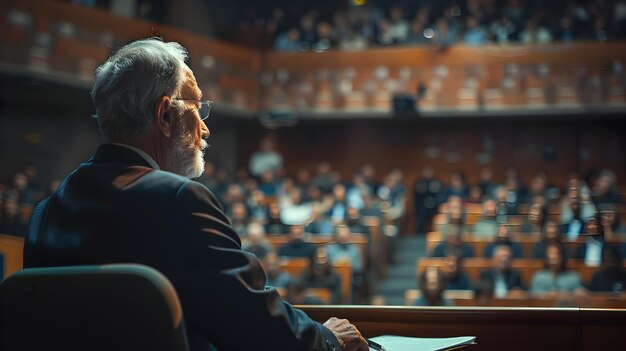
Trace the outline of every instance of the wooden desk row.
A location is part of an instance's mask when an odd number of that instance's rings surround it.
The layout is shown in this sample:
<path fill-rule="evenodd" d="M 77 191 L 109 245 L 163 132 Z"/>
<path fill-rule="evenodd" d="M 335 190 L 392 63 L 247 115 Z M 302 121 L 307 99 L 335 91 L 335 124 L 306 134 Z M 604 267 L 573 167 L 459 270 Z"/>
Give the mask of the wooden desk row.
<path fill-rule="evenodd" d="M 545 268 L 545 264 L 544 260 L 538 259 L 515 259 L 512 263 L 512 268 L 520 272 L 523 284 L 527 287 L 530 287 L 533 274 Z M 468 258 L 463 260 L 463 269 L 469 276 L 473 282 L 478 282 L 481 271 L 493 267 L 492 259 L 480 258 Z M 599 267 L 592 267 L 585 265 L 583 260 L 569 259 L 567 263 L 568 268 L 579 273 L 584 284 L 590 283 L 592 275 L 600 269 Z M 416 263 L 418 276 L 428 267 L 439 267 L 444 270 L 445 264 L 445 258 L 432 258 L 419 258 Z"/>
<path fill-rule="evenodd" d="M 341 262 L 336 262 L 331 265 L 334 270 L 341 276 L 342 302 L 345 303 L 351 301 L 352 283 L 352 267 L 351 262 L 343 261 Z M 309 259 L 299 258 L 295 258 L 291 259 L 285 259 L 280 261 L 281 269 L 290 274 L 293 278 L 297 278 L 310 264 Z"/>
<path fill-rule="evenodd" d="M 467 214 L 482 214 L 482 204 L 472 203 L 467 203 L 463 205 L 464 211 Z M 559 216 L 561 212 L 561 207 L 557 204 L 549 205 L 547 209 L 549 215 Z M 523 218 L 528 212 L 529 205 L 523 203 L 517 205 L 517 211 Z M 621 214 L 626 214 L 626 204 L 612 204 L 615 208 L 615 212 Z M 449 213 L 448 204 L 443 202 L 439 207 L 439 214 L 445 214 Z"/>
<path fill-rule="evenodd" d="M 366 235 L 357 233 L 353 233 L 353 237 L 351 243 L 357 245 L 361 253 L 362 261 L 362 266 L 366 267 L 368 255 L 368 245 L 369 241 Z M 328 245 L 332 244 L 336 242 L 333 235 L 323 235 L 325 236 L 310 235 L 306 240 L 306 242 L 319 246 Z M 267 238 L 269 243 L 276 249 L 288 243 L 289 239 L 287 234 L 282 235 L 269 235 Z"/>
<path fill-rule="evenodd" d="M 559 297 L 549 296 L 532 297 L 528 292 L 517 292 L 514 297 L 500 298 L 494 298 L 484 302 L 475 300 L 474 291 L 470 290 L 446 290 L 443 295 L 445 299 L 452 301 L 453 305 L 462 307 L 475 306 L 498 307 L 574 307 L 597 308 L 626 308 L 626 294 L 604 293 L 589 293 L 585 295 L 563 294 Z M 405 306 L 414 306 L 416 301 L 421 295 L 421 291 L 416 289 L 405 290 Z"/>
<path fill-rule="evenodd" d="M 450 337 L 468 335 L 477 336 L 477 346 L 471 346 L 466 350 L 549 351 L 559 350 L 576 351 L 592 351 L 622 349 L 624 342 L 624 330 L 626 330 L 626 310 L 575 308 L 512 308 L 466 307 L 461 308 L 431 307 L 328 306 L 300 306 L 309 316 L 322 323 L 332 316 L 349 319 L 366 338 L 388 334 L 418 337 Z"/>
<path fill-rule="evenodd" d="M 512 235 L 512 241 L 520 245 L 523 251 L 524 257 L 531 258 L 533 246 L 542 240 L 540 234 L 522 234 L 518 233 Z M 483 257 L 485 248 L 493 242 L 492 240 L 486 240 L 474 239 L 470 233 L 464 233 L 463 238 L 464 242 L 474 247 L 476 257 Z M 444 241 L 445 239 L 444 235 L 439 232 L 430 232 L 426 234 L 426 249 L 428 254 L 430 255 L 438 244 Z M 575 254 L 578 246 L 586 244 L 583 238 L 579 238 L 575 241 L 565 241 L 564 244 L 568 249 L 571 257 Z M 626 237 L 619 237 L 608 240 L 607 242 L 615 245 L 619 245 L 626 242 Z"/>

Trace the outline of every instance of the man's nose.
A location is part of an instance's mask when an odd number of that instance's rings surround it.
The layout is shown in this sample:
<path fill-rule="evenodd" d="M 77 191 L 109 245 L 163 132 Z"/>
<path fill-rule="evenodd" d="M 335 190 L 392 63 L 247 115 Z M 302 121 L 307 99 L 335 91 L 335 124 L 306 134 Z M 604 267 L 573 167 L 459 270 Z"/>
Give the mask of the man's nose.
<path fill-rule="evenodd" d="M 201 126 L 201 137 L 204 139 L 208 139 L 210 135 L 210 132 L 204 121 L 202 121 Z"/>

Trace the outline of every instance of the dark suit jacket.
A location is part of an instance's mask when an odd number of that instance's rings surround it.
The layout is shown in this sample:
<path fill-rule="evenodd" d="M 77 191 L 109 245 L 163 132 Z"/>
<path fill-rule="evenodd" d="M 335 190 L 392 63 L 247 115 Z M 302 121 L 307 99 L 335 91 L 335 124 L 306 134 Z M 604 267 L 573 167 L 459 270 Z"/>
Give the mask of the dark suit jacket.
<path fill-rule="evenodd" d="M 514 270 L 509 270 L 505 275 L 505 280 L 508 290 L 516 288 L 525 289 L 522 281 L 521 275 L 518 271 Z M 490 281 L 495 284 L 495 280 L 498 273 L 495 269 L 487 269 L 482 271 L 481 271 L 479 279 L 484 280 Z"/>
<path fill-rule="evenodd" d="M 292 307 L 281 299 L 274 288 L 265 288 L 265 275 L 255 255 L 240 250 L 240 240 L 229 224 L 213 194 L 202 184 L 171 173 L 152 169 L 144 159 L 132 150 L 112 144 L 103 144 L 89 161 L 68 175 L 56 192 L 37 207 L 32 217 L 25 243 L 24 267 L 32 267 L 119 263 L 139 263 L 154 267 L 170 279 L 178 292 L 184 312 L 188 337 L 193 350 L 211 349 L 211 343 L 220 350 L 316 350 L 339 349 L 338 342 L 330 330 L 309 318 L 305 313 Z"/>

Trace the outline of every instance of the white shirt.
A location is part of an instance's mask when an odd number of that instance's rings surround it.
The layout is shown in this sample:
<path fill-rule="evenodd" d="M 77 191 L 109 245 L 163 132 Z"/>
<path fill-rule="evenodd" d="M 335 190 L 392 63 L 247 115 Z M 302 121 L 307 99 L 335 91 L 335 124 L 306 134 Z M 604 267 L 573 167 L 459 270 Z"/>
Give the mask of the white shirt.
<path fill-rule="evenodd" d="M 600 266 L 602 257 L 602 243 L 589 235 L 586 239 L 586 247 L 585 264 L 588 266 Z"/>
<path fill-rule="evenodd" d="M 129 149 L 135 152 L 141 156 L 150 166 L 156 170 L 160 170 L 160 167 L 152 157 L 142 150 L 136 147 L 125 144 L 119 143 L 112 143 L 115 145 L 121 146 Z"/>

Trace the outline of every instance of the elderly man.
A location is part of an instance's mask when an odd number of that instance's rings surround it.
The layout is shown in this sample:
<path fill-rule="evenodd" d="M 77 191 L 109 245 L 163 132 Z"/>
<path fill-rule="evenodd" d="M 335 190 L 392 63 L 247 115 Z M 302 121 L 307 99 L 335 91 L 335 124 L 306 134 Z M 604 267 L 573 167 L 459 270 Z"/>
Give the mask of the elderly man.
<path fill-rule="evenodd" d="M 210 133 L 202 120 L 208 116 L 210 102 L 204 102 L 193 73 L 185 63 L 187 51 L 177 43 L 165 43 L 157 39 L 146 39 L 133 42 L 121 48 L 98 68 L 92 94 L 100 130 L 108 142 L 100 147 L 92 158 L 67 176 L 58 190 L 36 208 L 27 235 L 24 254 L 24 267 L 35 267 L 129 262 L 140 263 L 156 268 L 171 280 L 180 296 L 190 345 L 193 350 L 217 349 L 222 350 L 367 350 L 367 343 L 354 326 L 345 320 L 333 318 L 322 325 L 282 301 L 275 289 L 264 287 L 265 275 L 256 256 L 241 250 L 240 240 L 229 224 L 213 194 L 203 184 L 189 179 L 199 177 L 204 170 L 203 151 Z"/>

